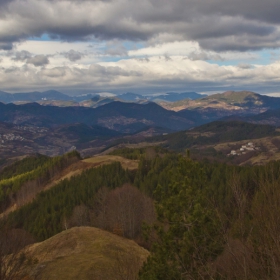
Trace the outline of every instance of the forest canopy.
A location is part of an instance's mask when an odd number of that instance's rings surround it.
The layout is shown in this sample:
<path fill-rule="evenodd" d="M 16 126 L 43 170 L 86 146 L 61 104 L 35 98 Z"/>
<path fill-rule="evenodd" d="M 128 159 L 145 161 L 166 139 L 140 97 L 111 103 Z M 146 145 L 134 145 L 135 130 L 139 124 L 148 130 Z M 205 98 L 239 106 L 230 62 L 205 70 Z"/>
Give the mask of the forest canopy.
<path fill-rule="evenodd" d="M 41 241 L 73 226 L 92 226 L 101 228 L 136 241 L 150 250 L 150 256 L 140 272 L 140 279 L 264 279 L 277 279 L 280 262 L 279 234 L 280 228 L 278 209 L 280 202 L 280 161 L 274 161 L 262 166 L 237 166 L 205 161 L 193 161 L 189 156 L 173 153 L 160 149 L 151 151 L 151 147 L 147 149 L 130 150 L 126 149 L 118 150 L 113 154 L 139 160 L 138 170 L 124 170 L 119 162 L 85 170 L 80 174 L 64 180 L 49 189 L 39 193 L 33 201 L 10 213 L 1 223 L 2 228 L 22 230 L 37 241 Z M 60 166 L 61 171 L 70 159 L 80 160 L 76 153 L 56 159 L 41 158 L 41 166 Z M 14 167 L 14 178 L 36 169 Z M 2 172 L 4 180 L 9 179 L 7 173 Z"/>

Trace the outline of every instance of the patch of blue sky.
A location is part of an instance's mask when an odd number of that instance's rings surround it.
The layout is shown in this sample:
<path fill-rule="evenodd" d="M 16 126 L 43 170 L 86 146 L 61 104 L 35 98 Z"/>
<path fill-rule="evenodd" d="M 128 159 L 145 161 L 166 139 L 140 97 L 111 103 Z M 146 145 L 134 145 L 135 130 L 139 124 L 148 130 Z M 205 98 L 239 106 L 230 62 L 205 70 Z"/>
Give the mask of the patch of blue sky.
<path fill-rule="evenodd" d="M 242 64 L 246 64 L 267 65 L 280 58 L 280 50 L 275 51 L 273 52 L 270 50 L 260 50 L 262 51 L 257 51 L 251 52 L 251 57 L 250 55 L 243 57 L 242 58 L 242 53 L 239 58 L 240 53 L 236 53 L 236 57 L 230 59 L 218 60 L 208 60 L 207 62 L 212 64 L 216 64 L 220 66 L 234 66 Z"/>
<path fill-rule="evenodd" d="M 274 50 L 270 50 L 270 60 L 271 62 L 280 61 L 280 49 L 276 49 Z"/>
<path fill-rule="evenodd" d="M 53 41 L 55 40 L 48 35 L 50 34 L 44 33 L 43 35 L 39 36 L 33 36 L 28 38 L 27 40 L 32 41 Z"/>
<path fill-rule="evenodd" d="M 135 50 L 140 49 L 146 47 L 145 43 L 141 41 L 142 42 L 135 42 L 129 41 L 125 41 L 124 43 L 123 41 L 123 45 L 128 51 L 131 50 Z"/>
<path fill-rule="evenodd" d="M 99 60 L 102 62 L 117 62 L 124 59 L 127 59 L 127 56 L 101 56 L 103 57 Z"/>
<path fill-rule="evenodd" d="M 271 63 L 272 61 L 271 50 L 263 50 L 258 52 L 257 52 L 259 56 L 259 60 L 258 58 L 254 63 L 260 65 L 267 65 Z"/>

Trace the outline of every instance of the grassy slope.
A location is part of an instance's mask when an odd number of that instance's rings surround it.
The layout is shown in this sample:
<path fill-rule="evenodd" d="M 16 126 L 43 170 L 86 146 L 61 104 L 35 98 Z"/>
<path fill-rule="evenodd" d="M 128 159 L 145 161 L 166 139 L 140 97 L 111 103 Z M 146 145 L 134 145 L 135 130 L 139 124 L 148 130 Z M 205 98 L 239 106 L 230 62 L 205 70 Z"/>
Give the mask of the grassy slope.
<path fill-rule="evenodd" d="M 28 250 L 30 255 L 34 258 L 38 259 L 38 263 L 30 269 L 29 273 L 37 276 L 37 279 L 45 280 L 48 279 L 72 280 L 100 279 L 104 280 L 109 279 L 136 279 L 139 270 L 143 263 L 149 255 L 148 251 L 139 246 L 135 242 L 96 228 L 84 227 L 79 227 L 68 230 L 56 235 L 49 239 L 43 242 L 31 245 Z M 131 277 L 125 278 L 120 278 L 126 275 Z"/>
<path fill-rule="evenodd" d="M 94 166 L 98 166 L 106 164 L 110 164 L 113 162 L 120 162 L 123 168 L 133 170 L 138 168 L 138 161 L 136 160 L 132 160 L 126 159 L 120 156 L 108 155 L 104 155 L 102 156 L 97 156 L 90 158 L 84 160 L 84 162 L 93 164 Z"/>
<path fill-rule="evenodd" d="M 74 176 L 78 175 L 82 173 L 82 171 L 87 169 L 101 166 L 106 164 L 110 164 L 114 162 L 120 162 L 123 168 L 126 169 L 133 170 L 138 168 L 138 161 L 136 160 L 131 160 L 124 158 L 120 156 L 106 155 L 102 155 L 98 156 L 92 157 L 73 164 L 64 170 L 60 175 L 60 176 L 55 177 L 53 181 L 44 188 L 48 189 L 54 186 L 61 181 L 65 179 L 69 179 L 73 176 Z"/>
<path fill-rule="evenodd" d="M 106 164 L 110 164 L 114 162 L 120 162 L 123 168 L 126 169 L 134 170 L 138 168 L 138 160 L 132 160 L 126 159 L 120 156 L 106 155 L 97 156 L 80 161 L 74 163 L 67 167 L 58 174 L 53 177 L 52 180 L 42 187 L 42 188 L 38 193 L 49 189 L 53 187 L 61 181 L 65 179 L 69 179 L 73 176 L 79 175 L 84 170 L 101 166 Z M 0 214 L 0 218 L 17 209 L 18 209 L 17 205 L 12 205 L 11 207 L 7 208 L 4 212 Z M 30 202 L 34 199 L 34 196 L 29 196 L 26 200 L 24 204 L 19 204 L 22 206 Z"/>
<path fill-rule="evenodd" d="M 172 110 L 177 111 L 182 110 L 186 108 L 192 109 L 203 108 L 212 108 L 223 109 L 234 110 L 241 109 L 250 103 L 250 104 L 258 107 L 263 104 L 262 96 L 259 95 L 252 92 L 243 91 L 239 92 L 230 91 L 220 94 L 215 94 L 210 96 L 195 100 L 191 100 L 187 99 L 171 103 L 160 103 L 163 107 Z"/>

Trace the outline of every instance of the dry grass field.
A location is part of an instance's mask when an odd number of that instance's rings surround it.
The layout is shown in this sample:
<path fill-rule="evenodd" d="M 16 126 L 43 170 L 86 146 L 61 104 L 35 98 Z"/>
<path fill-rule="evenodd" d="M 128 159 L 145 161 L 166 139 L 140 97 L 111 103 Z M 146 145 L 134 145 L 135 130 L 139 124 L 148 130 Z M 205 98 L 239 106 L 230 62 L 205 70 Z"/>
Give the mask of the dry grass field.
<path fill-rule="evenodd" d="M 84 280 L 98 279 L 106 280 L 113 279 L 117 280 L 122 279 L 137 279 L 138 272 L 142 265 L 149 255 L 148 251 L 138 245 L 133 241 L 96 228 L 88 227 L 78 227 L 69 229 L 58 234 L 45 241 L 31 245 L 27 251 L 29 256 L 37 260 L 37 264 L 30 267 L 28 273 L 31 279 L 52 280 L 77 280 L 75 279 Z"/>
<path fill-rule="evenodd" d="M 121 163 L 123 168 L 126 169 L 133 170 L 138 168 L 138 162 L 139 161 L 126 159 L 120 156 L 106 155 L 99 155 L 75 163 L 68 167 L 51 182 L 44 189 L 48 189 L 52 187 L 61 181 L 65 179 L 69 179 L 73 176 L 75 176 L 81 174 L 83 170 L 89 169 L 90 168 L 97 167 L 106 164 L 110 164 L 117 161 Z"/>
<path fill-rule="evenodd" d="M 83 160 L 83 162 L 92 164 L 92 165 L 97 167 L 98 166 L 106 164 L 110 164 L 114 162 L 120 162 L 123 168 L 125 169 L 134 170 L 138 168 L 138 161 L 136 160 L 132 160 L 124 158 L 120 156 L 110 155 L 99 155 L 101 156 L 96 156 Z"/>

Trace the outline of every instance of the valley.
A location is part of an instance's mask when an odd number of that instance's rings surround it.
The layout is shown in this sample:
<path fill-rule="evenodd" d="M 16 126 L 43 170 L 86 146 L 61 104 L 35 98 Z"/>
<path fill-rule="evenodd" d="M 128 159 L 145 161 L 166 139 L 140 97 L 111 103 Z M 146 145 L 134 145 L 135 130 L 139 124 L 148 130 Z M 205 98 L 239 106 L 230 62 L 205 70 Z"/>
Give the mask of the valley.
<path fill-rule="evenodd" d="M 280 125 L 280 117 L 276 108 L 279 102 L 277 98 L 263 96 L 250 92 L 228 92 L 200 98 L 196 95 L 194 100 L 186 99 L 187 108 L 176 112 L 167 110 L 154 103 L 136 104 L 132 100 L 141 100 L 139 95 L 134 96 L 132 93 L 123 95 L 128 103 L 120 102 L 121 99 L 94 97 L 96 101 L 108 99 L 113 101 L 95 108 L 44 106 L 33 103 L 20 105 L 8 104 L 0 104 L 1 137 L 0 142 L 0 157 L 5 158 L 9 156 L 17 157 L 26 154 L 39 153 L 52 156 L 58 155 L 76 149 L 84 156 L 90 156 L 101 152 L 111 147 L 122 143 L 129 144 L 139 144 L 143 142 L 151 142 L 154 136 L 159 135 L 159 142 L 164 142 L 165 135 L 179 131 L 189 129 L 221 119 L 225 121 L 239 121 L 271 125 L 275 126 Z M 190 148 L 189 137 L 183 147 Z M 187 94 L 178 94 L 175 98 L 183 98 Z M 29 93 L 26 98 L 32 99 L 33 94 Z M 170 107 L 174 103 L 169 102 L 169 109 L 174 110 Z M 57 99 L 62 95 L 57 94 Z M 246 140 L 250 141 L 250 135 Z M 186 102 L 183 100 L 175 102 Z M 226 141 L 231 141 L 230 137 Z"/>
<path fill-rule="evenodd" d="M 226 280 L 233 275 L 235 279 L 244 279 L 244 265 L 252 280 L 257 275 L 266 276 L 271 255 L 270 246 L 274 241 L 270 226 L 277 214 L 278 194 L 280 147 L 280 135 L 277 103 L 275 99 L 264 99 L 252 93 L 227 93 L 187 101 L 188 107 L 178 111 L 177 103 L 182 101 L 168 102 L 170 111 L 155 103 L 123 101 L 116 100 L 102 105 L 64 107 L 61 102 L 44 100 L 38 103 L 0 104 L 0 253 L 0 264 L 9 262 L 8 269 L 0 268 L 12 279 L 34 280 L 39 279 L 124 279 L 157 279 L 158 275 L 168 275 L 168 279 L 196 279 L 197 273 L 215 279 L 221 276 Z M 128 93 L 124 98 L 133 99 L 135 95 Z M 260 208 L 271 216 L 259 214 Z M 162 96 L 158 104 L 167 101 Z M 251 247 L 252 242 L 257 242 L 258 247 Z M 244 262 L 240 265 L 238 260 L 242 256 Z M 267 222 L 267 228 L 259 227 Z M 97 102 L 106 100 L 98 97 Z"/>

